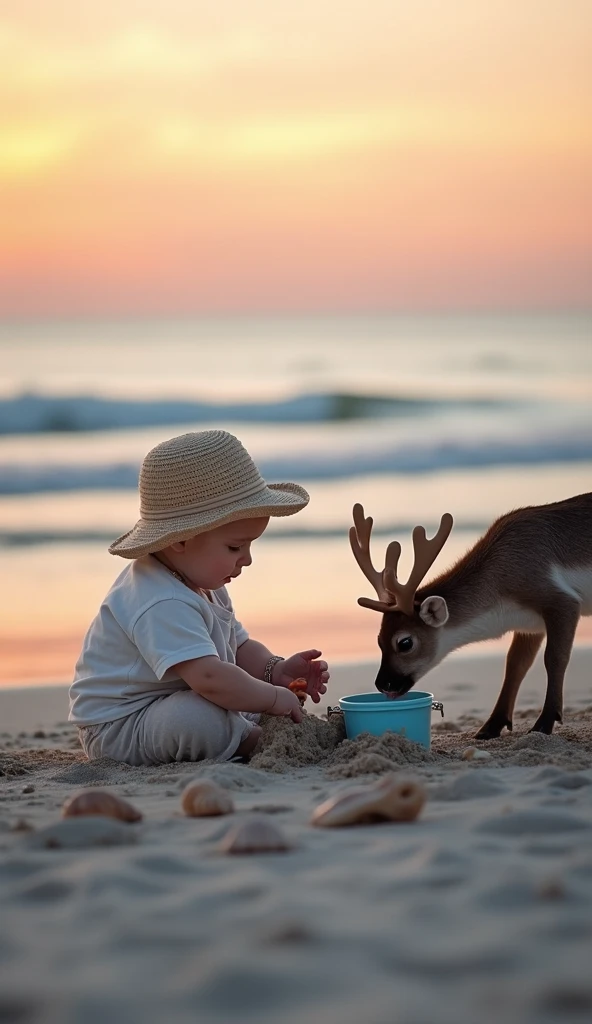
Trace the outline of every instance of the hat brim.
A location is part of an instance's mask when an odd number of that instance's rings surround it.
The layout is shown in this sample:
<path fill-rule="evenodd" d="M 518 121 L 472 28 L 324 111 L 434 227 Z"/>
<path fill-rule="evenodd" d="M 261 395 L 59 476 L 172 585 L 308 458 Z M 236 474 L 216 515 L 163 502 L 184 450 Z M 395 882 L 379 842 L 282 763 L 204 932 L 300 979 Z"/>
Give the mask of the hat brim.
<path fill-rule="evenodd" d="M 131 559 L 156 552 L 177 541 L 185 540 L 231 522 L 246 519 L 271 516 L 278 517 L 292 515 L 305 508 L 309 501 L 309 495 L 303 487 L 294 483 L 267 484 L 264 489 L 251 497 L 218 508 L 187 516 L 155 521 L 138 520 L 133 529 L 115 540 L 109 547 L 109 553 Z"/>

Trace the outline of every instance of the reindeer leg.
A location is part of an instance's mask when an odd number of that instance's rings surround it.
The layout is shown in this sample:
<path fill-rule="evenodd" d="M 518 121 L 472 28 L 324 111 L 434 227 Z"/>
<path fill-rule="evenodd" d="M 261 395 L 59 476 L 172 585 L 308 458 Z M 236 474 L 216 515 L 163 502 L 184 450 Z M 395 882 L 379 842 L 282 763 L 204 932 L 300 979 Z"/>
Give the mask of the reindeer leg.
<path fill-rule="evenodd" d="M 505 672 L 502 688 L 492 713 L 487 721 L 476 734 L 477 739 L 490 739 L 499 737 L 504 727 L 512 732 L 512 718 L 516 697 L 520 686 L 526 674 L 532 665 L 543 639 L 543 634 L 520 633 L 516 631 L 507 654 Z"/>
<path fill-rule="evenodd" d="M 563 700 L 563 685 L 565 673 L 570 659 L 575 633 L 580 615 L 580 604 L 562 594 L 552 608 L 542 612 L 547 631 L 547 640 L 544 657 L 544 661 L 547 674 L 547 688 L 543 709 L 531 730 L 551 735 L 555 721 L 562 722 Z"/>

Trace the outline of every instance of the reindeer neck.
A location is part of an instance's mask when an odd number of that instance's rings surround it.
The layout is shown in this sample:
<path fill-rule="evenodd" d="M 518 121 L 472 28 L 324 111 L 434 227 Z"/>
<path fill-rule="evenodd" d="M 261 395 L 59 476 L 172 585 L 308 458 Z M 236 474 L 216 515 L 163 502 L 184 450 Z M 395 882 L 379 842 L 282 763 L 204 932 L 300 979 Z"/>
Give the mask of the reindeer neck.
<path fill-rule="evenodd" d="M 486 551 L 473 550 L 451 568 L 418 590 L 415 600 L 420 603 L 428 596 L 437 595 L 445 598 L 450 618 L 439 631 L 439 659 L 443 658 L 449 653 L 470 643 L 499 638 L 509 631 L 520 629 L 526 632 L 540 632 L 544 625 L 535 613 L 511 600 L 501 597 L 495 580 L 496 574 Z"/>

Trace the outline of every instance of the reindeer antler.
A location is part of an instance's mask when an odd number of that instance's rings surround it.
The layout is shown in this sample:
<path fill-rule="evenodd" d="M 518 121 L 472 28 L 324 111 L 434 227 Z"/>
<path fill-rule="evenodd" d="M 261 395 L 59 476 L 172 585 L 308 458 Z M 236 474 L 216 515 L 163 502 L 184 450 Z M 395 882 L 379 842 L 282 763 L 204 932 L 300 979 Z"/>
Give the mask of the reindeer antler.
<path fill-rule="evenodd" d="M 425 528 L 421 526 L 416 526 L 412 534 L 414 553 L 414 563 L 407 583 L 401 584 L 397 579 L 396 574 L 387 566 L 384 571 L 385 583 L 389 592 L 395 596 L 397 608 L 409 616 L 413 615 L 414 600 L 417 589 L 434 562 L 450 533 L 453 525 L 453 518 L 448 512 L 441 517 L 440 525 L 436 534 L 431 540 L 427 538 Z"/>
<path fill-rule="evenodd" d="M 374 519 L 365 517 L 363 506 L 357 502 L 353 508 L 354 526 L 350 527 L 349 535 L 352 551 L 360 568 L 375 590 L 379 600 L 375 601 L 367 598 L 360 598 L 359 603 L 366 607 L 381 611 L 393 610 L 395 606 L 392 596 L 387 590 L 384 584 L 385 570 L 379 571 L 374 568 L 370 553 L 370 538 Z M 395 575 L 401 549 L 398 542 L 392 542 L 387 551 L 387 562 Z"/>
<path fill-rule="evenodd" d="M 412 617 L 415 594 L 419 585 L 434 562 L 450 533 L 453 525 L 453 518 L 448 512 L 442 516 L 439 528 L 434 538 L 428 540 L 424 527 L 416 526 L 413 531 L 414 563 L 408 582 L 402 585 L 397 578 L 396 572 L 401 551 L 401 545 L 395 540 L 388 545 L 385 561 L 385 568 L 380 572 L 373 567 L 370 554 L 370 538 L 373 522 L 371 517 L 365 518 L 362 504 L 356 503 L 353 509 L 354 526 L 350 528 L 349 534 L 352 550 L 358 564 L 375 589 L 379 600 L 375 601 L 367 598 L 359 598 L 358 603 L 364 607 L 383 612 L 398 610 Z"/>

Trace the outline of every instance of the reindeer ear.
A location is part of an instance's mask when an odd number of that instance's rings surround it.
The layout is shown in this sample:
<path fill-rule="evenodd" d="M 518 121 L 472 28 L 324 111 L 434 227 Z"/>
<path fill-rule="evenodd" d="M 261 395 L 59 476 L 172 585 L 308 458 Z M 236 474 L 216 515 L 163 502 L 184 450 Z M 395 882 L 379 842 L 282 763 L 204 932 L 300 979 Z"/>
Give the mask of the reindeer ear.
<path fill-rule="evenodd" d="M 419 611 L 420 618 L 428 625 L 437 628 L 441 627 L 448 621 L 449 613 L 445 599 L 439 596 L 434 595 L 427 598 L 422 602 Z"/>

